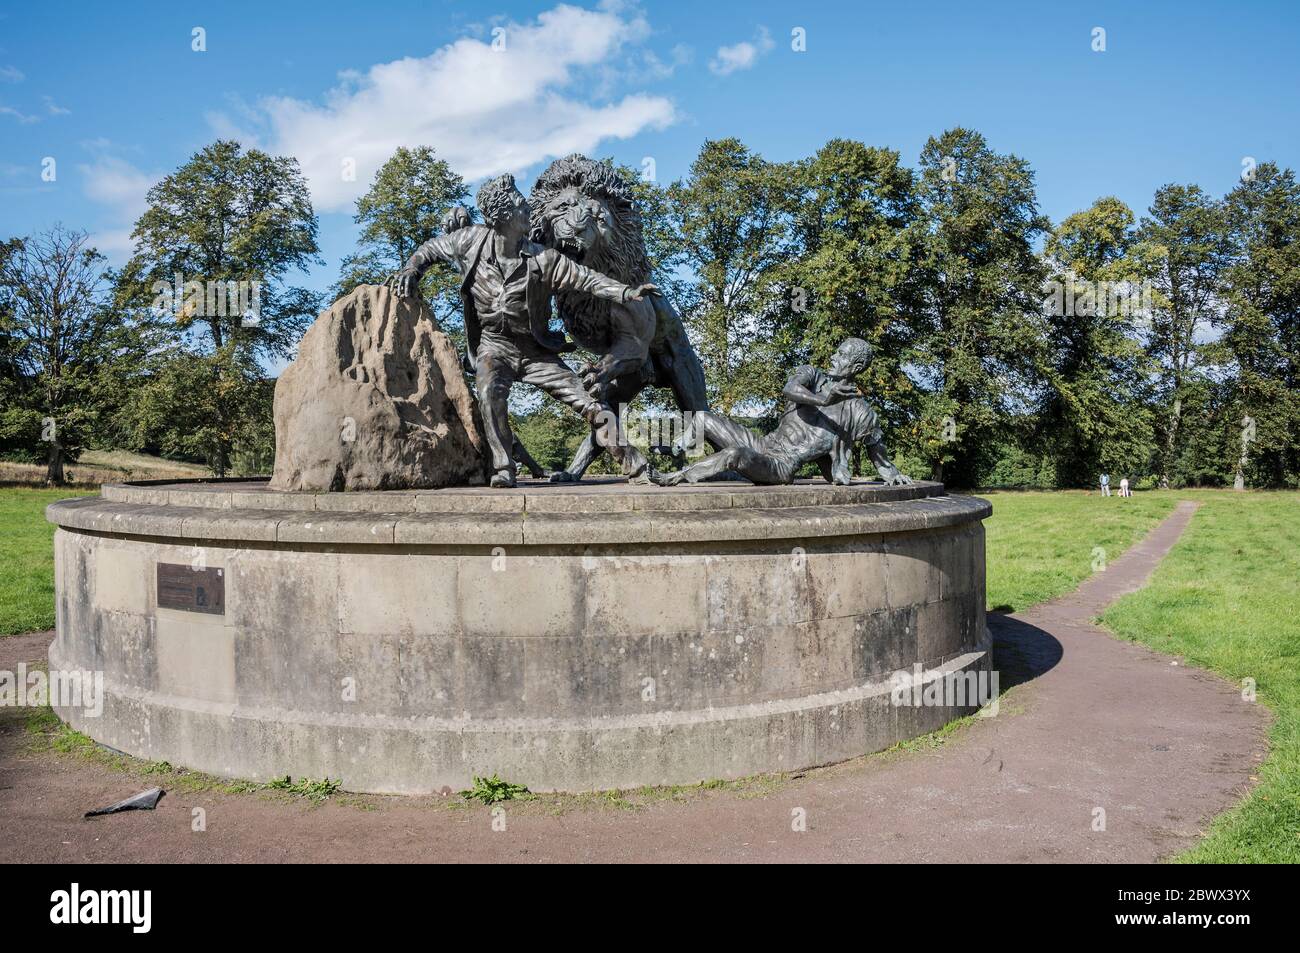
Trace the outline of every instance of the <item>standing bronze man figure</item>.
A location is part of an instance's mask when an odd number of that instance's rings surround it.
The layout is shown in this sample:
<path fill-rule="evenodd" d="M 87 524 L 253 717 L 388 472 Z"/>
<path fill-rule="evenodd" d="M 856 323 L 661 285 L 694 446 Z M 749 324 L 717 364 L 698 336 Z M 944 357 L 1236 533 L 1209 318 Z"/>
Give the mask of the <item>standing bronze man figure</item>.
<path fill-rule="evenodd" d="M 576 263 L 557 251 L 529 242 L 529 206 L 508 173 L 482 185 L 475 199 L 486 224 L 462 227 L 424 242 L 394 279 L 398 296 L 417 295 L 421 276 L 436 259 L 456 266 L 462 275 L 461 290 L 470 361 L 474 363 L 485 431 L 492 458 L 492 487 L 514 486 L 517 466 L 511 451 L 513 439 L 507 410 L 511 385 L 517 381 L 531 384 L 577 411 L 604 437 L 604 443 L 629 477 L 637 477 L 648 467 L 645 458 L 617 435 L 609 438 L 605 405 L 589 394 L 580 377 L 559 356 L 572 348 L 561 334 L 550 329 L 553 296 L 560 291 L 586 293 L 618 303 L 658 292 L 650 283 L 632 288 Z"/>
<path fill-rule="evenodd" d="M 851 380 L 867 368 L 871 354 L 870 344 L 859 338 L 847 338 L 836 351 L 826 373 L 807 364 L 796 369 L 782 392 L 788 403 L 775 430 L 761 437 L 741 424 L 709 411 L 694 414 L 694 438 L 705 440 L 718 451 L 679 471 L 649 476 L 659 485 L 700 482 L 732 470 L 758 484 L 790 484 L 803 465 L 816 462 L 827 481 L 846 486 L 852 481 L 852 452 L 855 445 L 863 442 L 877 471 L 888 486 L 913 483 L 887 459 L 877 415 Z"/>

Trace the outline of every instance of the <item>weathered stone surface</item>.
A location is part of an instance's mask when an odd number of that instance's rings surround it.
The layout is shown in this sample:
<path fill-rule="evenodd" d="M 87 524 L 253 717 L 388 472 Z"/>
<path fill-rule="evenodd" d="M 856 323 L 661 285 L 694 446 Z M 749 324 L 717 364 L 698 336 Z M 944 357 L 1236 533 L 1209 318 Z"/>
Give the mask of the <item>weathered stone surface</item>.
<path fill-rule="evenodd" d="M 523 513 L 688 512 L 701 510 L 782 511 L 833 506 L 841 513 L 846 506 L 917 501 L 917 505 L 899 511 L 916 515 L 914 528 L 923 528 L 953 501 L 937 502 L 945 493 L 942 484 L 922 480 L 905 487 L 888 487 L 878 482 L 858 481 L 849 486 L 832 486 L 817 478 L 782 487 L 756 486 L 723 481 L 674 487 L 635 486 L 618 477 L 595 478 L 580 484 L 524 479 L 513 489 L 489 488 L 481 485 L 445 487 L 432 490 L 337 493 L 321 492 L 284 493 L 268 488 L 268 477 L 171 481 L 142 481 L 102 486 L 103 502 L 236 509 L 329 510 L 367 512 L 399 512 L 403 511 Z"/>
<path fill-rule="evenodd" d="M 866 503 L 880 487 L 833 488 L 835 504 L 815 486 L 773 489 L 786 504 L 764 507 L 765 493 L 736 494 L 727 485 L 700 491 L 748 505 L 615 512 L 620 494 L 640 500 L 639 488 L 450 489 L 424 493 L 287 494 L 196 483 L 180 504 L 80 499 L 53 504 L 58 635 L 50 651 L 51 667 L 105 672 L 105 710 L 100 718 L 62 707 L 59 715 L 104 744 L 140 757 L 241 777 L 336 777 L 351 790 L 424 793 L 495 773 L 542 791 L 689 783 L 806 767 L 864 754 L 935 728 L 971 709 L 955 702 L 905 709 L 889 702 L 895 672 L 987 671 L 991 663 L 984 611 L 982 501 L 944 495 L 937 484 L 921 488 L 932 495 Z M 156 564 L 196 561 L 225 571 L 225 613 L 211 615 L 157 607 Z M 245 509 L 244 497 L 264 507 L 266 498 L 355 501 L 358 509 Z M 483 499 L 507 500 L 506 512 L 473 512 Z M 225 497 L 236 504 L 212 509 L 198 501 Z M 442 512 L 408 509 L 438 499 Z"/>
<path fill-rule="evenodd" d="M 274 407 L 277 452 L 271 487 L 277 490 L 360 490 L 432 488 L 484 482 L 483 442 L 473 397 L 463 376 L 454 347 L 439 329 L 425 303 L 413 298 L 399 299 L 385 287 L 362 285 L 324 311 L 304 336 L 296 360 L 281 374 L 276 387 Z"/>

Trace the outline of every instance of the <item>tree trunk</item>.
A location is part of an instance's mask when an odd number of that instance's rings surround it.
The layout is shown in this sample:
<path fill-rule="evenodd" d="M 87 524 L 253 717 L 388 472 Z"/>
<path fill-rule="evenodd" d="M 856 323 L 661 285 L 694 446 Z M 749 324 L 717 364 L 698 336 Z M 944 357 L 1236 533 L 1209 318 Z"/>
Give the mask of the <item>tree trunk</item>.
<path fill-rule="evenodd" d="M 1166 438 L 1166 445 L 1160 482 L 1160 489 L 1170 489 L 1170 476 L 1176 444 L 1176 440 L 1181 418 L 1181 399 L 1176 397 L 1173 402 L 1169 422 L 1168 432 Z"/>
<path fill-rule="evenodd" d="M 60 440 L 55 436 L 50 442 L 47 460 L 47 483 L 51 485 L 60 486 L 66 482 L 64 470 L 64 453 Z"/>

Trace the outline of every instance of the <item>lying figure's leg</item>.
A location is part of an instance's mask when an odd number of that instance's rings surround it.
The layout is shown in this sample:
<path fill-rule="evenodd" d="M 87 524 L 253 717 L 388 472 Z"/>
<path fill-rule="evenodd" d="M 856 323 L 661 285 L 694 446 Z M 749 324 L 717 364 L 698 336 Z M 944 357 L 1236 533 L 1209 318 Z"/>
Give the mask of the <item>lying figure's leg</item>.
<path fill-rule="evenodd" d="M 665 474 L 651 474 L 651 479 L 660 485 L 671 486 L 684 482 L 695 483 L 707 480 L 729 470 L 733 470 L 755 483 L 763 485 L 789 484 L 793 479 L 794 469 L 785 461 L 749 447 L 729 447 L 681 470 Z"/>
<path fill-rule="evenodd" d="M 689 425 L 674 448 L 689 455 L 703 452 L 706 445 L 716 451 L 734 447 L 756 447 L 760 438 L 747 427 L 720 414 L 709 411 L 698 411 L 691 414 Z"/>

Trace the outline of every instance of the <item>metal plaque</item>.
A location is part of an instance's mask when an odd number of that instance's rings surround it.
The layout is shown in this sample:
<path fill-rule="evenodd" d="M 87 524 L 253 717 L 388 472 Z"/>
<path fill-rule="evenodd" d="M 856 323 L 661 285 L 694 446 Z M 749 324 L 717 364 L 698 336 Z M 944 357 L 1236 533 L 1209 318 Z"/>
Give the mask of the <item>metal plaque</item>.
<path fill-rule="evenodd" d="M 220 568 L 207 568 L 197 569 L 187 565 L 157 563 L 157 603 L 160 608 L 169 608 L 224 616 L 224 570 Z"/>

